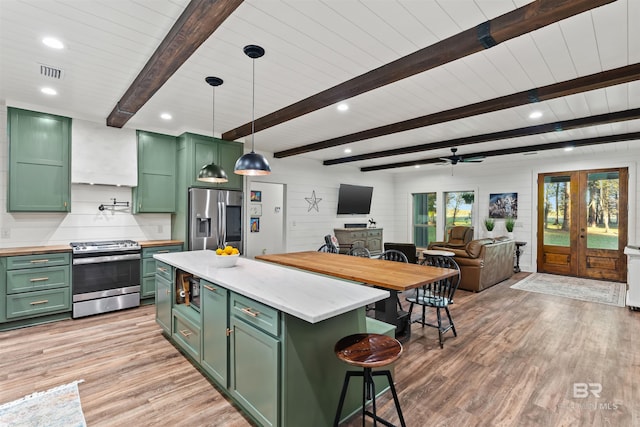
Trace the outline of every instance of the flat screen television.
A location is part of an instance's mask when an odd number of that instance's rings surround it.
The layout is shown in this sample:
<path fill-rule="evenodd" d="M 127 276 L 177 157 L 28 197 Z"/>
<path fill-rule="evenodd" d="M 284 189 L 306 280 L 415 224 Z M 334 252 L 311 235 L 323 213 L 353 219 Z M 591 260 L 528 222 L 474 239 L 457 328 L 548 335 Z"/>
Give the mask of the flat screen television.
<path fill-rule="evenodd" d="M 369 214 L 370 211 L 373 187 L 361 186 L 344 184 L 340 184 L 338 196 L 337 214 Z"/>

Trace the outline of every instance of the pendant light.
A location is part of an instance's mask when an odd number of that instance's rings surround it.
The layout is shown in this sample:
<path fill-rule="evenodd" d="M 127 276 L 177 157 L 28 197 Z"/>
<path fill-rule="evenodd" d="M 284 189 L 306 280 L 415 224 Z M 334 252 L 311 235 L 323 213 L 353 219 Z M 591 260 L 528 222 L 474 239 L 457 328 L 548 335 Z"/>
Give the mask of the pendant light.
<path fill-rule="evenodd" d="M 211 163 L 203 166 L 198 175 L 198 181 L 213 183 L 223 183 L 228 182 L 228 176 L 221 166 Z M 223 80 L 217 77 L 212 77 L 210 76 L 205 78 L 206 82 L 213 87 L 213 102 L 212 125 L 212 135 L 215 139 L 214 125 L 215 113 L 215 87 L 222 84 Z"/>
<path fill-rule="evenodd" d="M 262 175 L 267 175 L 271 173 L 271 169 L 267 160 L 265 157 L 259 154 L 255 153 L 254 149 L 255 125 L 255 59 L 263 56 L 265 52 L 262 47 L 255 45 L 248 45 L 243 48 L 245 54 L 253 59 L 253 74 L 252 105 L 252 130 L 251 134 L 252 148 L 251 152 L 243 155 L 237 161 L 234 168 L 236 174 L 253 176 Z"/>

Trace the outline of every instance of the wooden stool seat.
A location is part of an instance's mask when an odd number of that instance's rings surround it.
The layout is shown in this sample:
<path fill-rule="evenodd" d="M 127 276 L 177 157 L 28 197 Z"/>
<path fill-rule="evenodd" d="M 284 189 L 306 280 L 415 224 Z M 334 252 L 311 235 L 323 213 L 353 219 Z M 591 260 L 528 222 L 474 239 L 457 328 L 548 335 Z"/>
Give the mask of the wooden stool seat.
<path fill-rule="evenodd" d="M 374 368 L 389 365 L 398 359 L 402 352 L 402 345 L 396 339 L 386 335 L 376 334 L 355 334 L 340 339 L 335 345 L 334 350 L 337 357 L 341 360 L 353 366 Z"/>
<path fill-rule="evenodd" d="M 372 369 L 386 366 L 396 361 L 402 353 L 403 349 L 401 343 L 394 338 L 386 335 L 361 333 L 347 336 L 339 340 L 334 347 L 335 354 L 341 360 L 353 366 L 362 367 L 362 371 L 346 371 L 336 416 L 334 422 L 334 426 L 338 426 L 350 379 L 352 376 L 363 377 L 362 415 L 364 424 L 364 417 L 368 416 L 374 419 L 374 425 L 379 422 L 388 427 L 395 427 L 389 422 L 379 417 L 376 412 L 376 397 L 374 376 L 383 376 L 387 378 L 399 418 L 402 427 L 406 426 L 391 375 L 389 370 L 372 371 Z M 372 404 L 372 412 L 365 409 L 368 399 Z"/>

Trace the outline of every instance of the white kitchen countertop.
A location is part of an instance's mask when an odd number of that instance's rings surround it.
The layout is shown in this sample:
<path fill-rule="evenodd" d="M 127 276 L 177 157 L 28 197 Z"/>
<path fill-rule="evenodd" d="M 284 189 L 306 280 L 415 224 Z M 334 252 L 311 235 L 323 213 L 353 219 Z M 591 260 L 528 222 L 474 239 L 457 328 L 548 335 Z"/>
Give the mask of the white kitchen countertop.
<path fill-rule="evenodd" d="M 233 268 L 218 268 L 215 264 L 214 251 L 201 250 L 159 254 L 155 254 L 154 258 L 257 301 L 311 323 L 316 323 L 388 297 L 390 292 L 363 285 L 349 282 L 278 265 L 240 257 Z"/>

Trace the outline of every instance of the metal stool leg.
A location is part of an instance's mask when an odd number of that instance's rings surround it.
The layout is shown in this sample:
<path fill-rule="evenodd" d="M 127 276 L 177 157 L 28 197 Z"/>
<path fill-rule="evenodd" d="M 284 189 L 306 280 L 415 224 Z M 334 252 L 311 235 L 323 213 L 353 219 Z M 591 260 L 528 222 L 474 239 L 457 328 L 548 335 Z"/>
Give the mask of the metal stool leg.
<path fill-rule="evenodd" d="M 343 408 L 344 402 L 348 388 L 349 383 L 351 376 L 358 376 L 358 372 L 351 371 L 347 371 L 344 378 L 343 385 L 340 397 L 337 411 L 336 416 L 334 420 L 334 427 L 338 427 L 340 420 L 341 413 Z"/>

